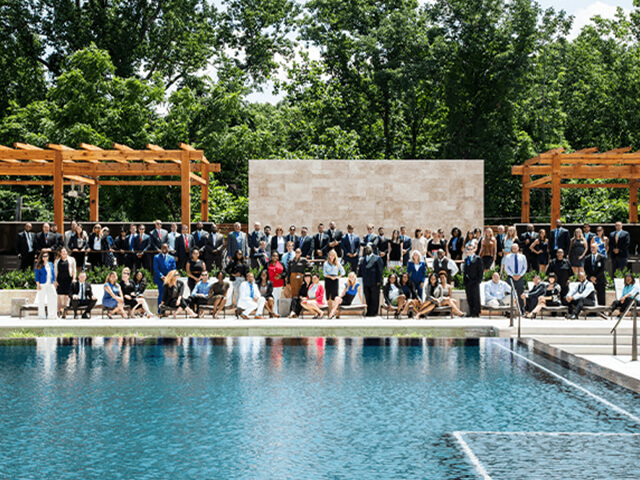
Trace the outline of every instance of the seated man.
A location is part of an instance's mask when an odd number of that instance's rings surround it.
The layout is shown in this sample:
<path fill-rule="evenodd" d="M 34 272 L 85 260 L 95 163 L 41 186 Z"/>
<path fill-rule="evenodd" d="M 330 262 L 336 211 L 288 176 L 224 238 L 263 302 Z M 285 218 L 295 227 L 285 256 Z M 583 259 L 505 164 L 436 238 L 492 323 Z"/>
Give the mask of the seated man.
<path fill-rule="evenodd" d="M 547 287 L 546 283 L 542 282 L 540 275 L 534 275 L 533 280 L 534 286 L 529 292 L 523 293 L 521 297 L 525 302 L 525 312 L 531 312 L 538 304 L 538 299 L 544 295 Z"/>
<path fill-rule="evenodd" d="M 77 318 L 79 309 L 83 308 L 85 309 L 81 317 L 87 319 L 91 317 L 90 313 L 93 307 L 96 305 L 97 299 L 93 296 L 91 286 L 86 280 L 86 273 L 83 269 L 78 275 L 78 280 L 73 282 L 70 287 L 69 296 L 71 300 L 70 305 L 74 312 L 74 318 Z"/>
<path fill-rule="evenodd" d="M 191 294 L 191 306 L 195 313 L 202 317 L 205 311 L 200 311 L 200 305 L 204 305 L 208 304 L 209 297 L 209 293 L 211 286 L 208 282 L 209 280 L 208 272 L 205 270 L 200 274 L 200 279 L 195 286 Z"/>
<path fill-rule="evenodd" d="M 500 279 L 500 276 L 498 272 L 494 272 L 491 281 L 485 285 L 485 304 L 490 307 L 497 308 L 510 305 L 510 298 L 511 288 L 507 283 Z"/>
<path fill-rule="evenodd" d="M 459 269 L 455 262 L 446 257 L 444 249 L 439 249 L 437 252 L 437 256 L 434 260 L 433 265 L 433 272 L 440 277 L 441 272 L 445 272 L 447 276 L 447 280 L 450 281 L 459 271 Z"/>
<path fill-rule="evenodd" d="M 581 311 L 584 306 L 595 306 L 595 288 L 593 283 L 587 279 L 584 271 L 581 271 L 578 276 L 579 283 L 570 291 L 566 298 L 569 308 L 571 314 L 569 319 L 577 319 Z"/>
<path fill-rule="evenodd" d="M 248 319 L 248 316 L 255 311 L 255 319 L 263 319 L 262 313 L 266 302 L 265 298 L 261 295 L 258 287 L 255 283 L 253 272 L 248 272 L 246 276 L 246 281 L 242 282 L 239 289 L 239 294 L 237 304 L 237 308 L 242 311 L 241 316 L 244 319 Z"/>

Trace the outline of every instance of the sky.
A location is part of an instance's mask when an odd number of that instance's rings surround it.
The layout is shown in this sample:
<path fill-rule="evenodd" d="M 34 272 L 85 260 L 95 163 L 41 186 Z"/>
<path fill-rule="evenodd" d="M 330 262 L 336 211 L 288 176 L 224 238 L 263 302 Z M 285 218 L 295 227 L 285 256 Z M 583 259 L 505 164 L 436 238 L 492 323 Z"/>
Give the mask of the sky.
<path fill-rule="evenodd" d="M 597 14 L 605 18 L 613 18 L 616 12 L 618 6 L 629 12 L 633 9 L 633 0 L 537 0 L 543 9 L 553 7 L 557 10 L 563 9 L 570 15 L 574 16 L 573 30 L 569 38 L 575 38 L 583 26 L 589 23 L 591 18 Z M 248 96 L 247 100 L 253 102 L 265 102 L 276 103 L 282 99 L 282 95 L 275 95 L 270 91 L 272 86 L 266 85 L 263 92 L 255 92 Z M 318 54 L 316 50 L 315 52 L 310 52 L 311 58 L 317 58 Z M 219 6 L 222 0 L 209 0 L 213 3 Z M 420 0 L 422 4 L 430 0 Z"/>

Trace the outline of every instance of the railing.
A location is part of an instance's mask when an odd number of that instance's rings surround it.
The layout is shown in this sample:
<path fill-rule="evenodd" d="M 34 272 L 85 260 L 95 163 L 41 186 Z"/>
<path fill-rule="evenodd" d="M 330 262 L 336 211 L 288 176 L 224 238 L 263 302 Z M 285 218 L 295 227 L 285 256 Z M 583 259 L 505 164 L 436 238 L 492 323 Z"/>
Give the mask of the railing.
<path fill-rule="evenodd" d="M 610 333 L 613 335 L 613 355 L 617 356 L 617 329 L 622 320 L 633 307 L 632 316 L 632 338 L 631 361 L 638 361 L 637 328 L 637 299 L 638 295 L 637 293 L 632 297 L 631 301 L 627 307 L 622 313 Z"/>
<path fill-rule="evenodd" d="M 516 308 L 518 321 L 517 336 L 519 339 L 521 336 L 521 311 L 516 289 L 515 284 L 513 278 L 509 277 L 511 285 L 510 304 L 510 327 L 514 327 L 514 307 Z"/>

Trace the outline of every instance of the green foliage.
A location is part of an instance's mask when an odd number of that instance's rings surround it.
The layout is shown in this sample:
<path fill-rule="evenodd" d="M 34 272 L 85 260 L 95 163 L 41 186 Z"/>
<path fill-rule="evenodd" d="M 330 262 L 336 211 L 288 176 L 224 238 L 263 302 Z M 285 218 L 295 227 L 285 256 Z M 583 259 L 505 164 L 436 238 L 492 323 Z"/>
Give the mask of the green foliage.
<path fill-rule="evenodd" d="M 115 269 L 107 266 L 96 267 L 87 271 L 87 281 L 94 285 L 103 285 L 106 281 L 108 274 L 112 271 L 116 272 L 120 281 L 122 277 L 122 271 L 125 267 L 122 265 L 115 267 Z M 157 288 L 153 281 L 153 277 L 150 271 L 143 269 L 141 269 L 146 280 L 147 286 L 146 288 L 150 290 Z"/>
<path fill-rule="evenodd" d="M 6 271 L 0 272 L 0 290 L 27 289 L 35 289 L 37 288 L 34 271 L 31 269 L 23 271 L 22 270 Z"/>

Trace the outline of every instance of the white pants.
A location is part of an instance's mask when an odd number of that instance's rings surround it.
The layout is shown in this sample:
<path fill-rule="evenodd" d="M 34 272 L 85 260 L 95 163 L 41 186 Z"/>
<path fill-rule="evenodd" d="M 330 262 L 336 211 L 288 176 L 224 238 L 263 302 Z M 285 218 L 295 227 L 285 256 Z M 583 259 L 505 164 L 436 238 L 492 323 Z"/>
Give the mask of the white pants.
<path fill-rule="evenodd" d="M 252 302 L 249 304 L 247 304 L 247 308 L 243 310 L 242 314 L 249 316 L 255 309 L 255 316 L 262 316 L 264 307 L 266 302 L 264 297 L 260 296 L 257 302 Z"/>
<path fill-rule="evenodd" d="M 273 296 L 274 304 L 274 312 L 275 314 L 279 314 L 278 307 L 279 302 L 282 293 L 283 287 L 274 287 L 272 292 Z"/>
<path fill-rule="evenodd" d="M 57 293 L 53 284 L 41 284 L 41 287 L 36 296 L 36 302 L 38 306 L 38 317 L 41 319 L 57 319 Z M 47 315 L 45 315 L 45 305 L 47 308 Z"/>
<path fill-rule="evenodd" d="M 489 306 L 493 308 L 497 308 L 501 306 L 509 306 L 510 304 L 510 297 L 504 297 L 500 300 L 496 299 L 495 298 L 490 300 L 487 304 Z"/>

